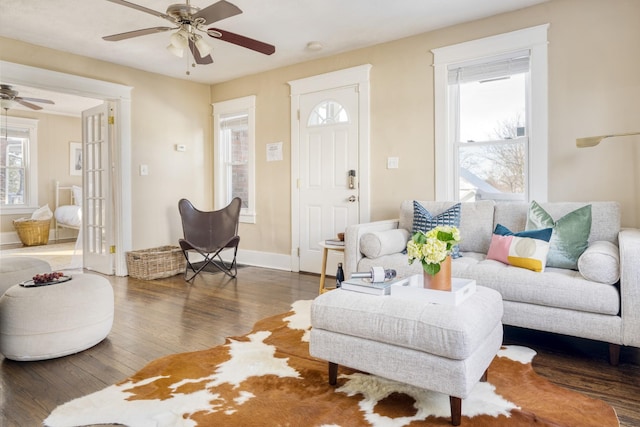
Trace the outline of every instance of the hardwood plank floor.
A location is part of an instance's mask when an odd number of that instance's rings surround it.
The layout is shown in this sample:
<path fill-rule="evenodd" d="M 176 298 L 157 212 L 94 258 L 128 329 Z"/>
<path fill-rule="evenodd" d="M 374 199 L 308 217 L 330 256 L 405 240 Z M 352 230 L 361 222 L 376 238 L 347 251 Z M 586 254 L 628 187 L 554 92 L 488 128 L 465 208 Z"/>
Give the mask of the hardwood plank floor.
<path fill-rule="evenodd" d="M 78 354 L 56 359 L 34 362 L 17 362 L 0 358 L 0 427 L 40 426 L 44 418 L 57 406 L 71 399 L 96 391 L 126 378 L 152 360 L 167 354 L 205 349 L 224 343 L 225 337 L 246 334 L 260 318 L 288 311 L 292 302 L 302 299 L 313 299 L 317 294 L 319 276 L 251 267 L 240 268 L 237 281 L 220 274 L 203 274 L 196 279 L 193 285 L 184 282 L 181 275 L 152 281 L 143 281 L 130 278 L 109 277 L 114 289 L 116 310 L 113 328 L 107 339 L 94 347 Z M 557 384 L 606 401 L 616 409 L 623 427 L 640 426 L 640 349 L 622 348 L 620 366 L 614 367 L 607 363 L 608 349 L 607 344 L 515 328 L 505 327 L 505 343 L 528 346 L 539 352 L 533 363 L 535 371 Z"/>

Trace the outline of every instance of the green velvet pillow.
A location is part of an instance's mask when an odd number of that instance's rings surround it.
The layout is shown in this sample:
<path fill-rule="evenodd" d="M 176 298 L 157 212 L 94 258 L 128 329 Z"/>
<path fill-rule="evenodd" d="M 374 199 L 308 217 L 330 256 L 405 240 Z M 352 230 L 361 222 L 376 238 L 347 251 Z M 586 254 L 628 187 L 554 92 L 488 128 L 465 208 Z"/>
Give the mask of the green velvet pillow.
<path fill-rule="evenodd" d="M 554 220 L 537 202 L 533 201 L 529 208 L 526 229 L 531 230 L 553 227 L 553 232 L 550 241 L 550 247 L 547 259 L 546 267 L 552 267 L 578 270 L 577 262 L 581 254 L 587 249 L 592 220 L 591 205 L 587 205 L 567 214 L 558 220 Z"/>

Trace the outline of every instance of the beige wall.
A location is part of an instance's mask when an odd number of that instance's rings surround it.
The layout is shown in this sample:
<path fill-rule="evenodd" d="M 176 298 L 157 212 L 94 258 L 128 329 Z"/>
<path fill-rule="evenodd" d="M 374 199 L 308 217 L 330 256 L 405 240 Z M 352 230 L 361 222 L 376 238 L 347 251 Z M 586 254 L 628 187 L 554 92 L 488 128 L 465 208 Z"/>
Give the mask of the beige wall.
<path fill-rule="evenodd" d="M 81 123 L 79 118 L 66 116 L 45 114 L 34 111 L 9 110 L 8 115 L 14 117 L 38 119 L 38 201 L 39 207 L 48 204 L 53 211 L 55 204 L 55 180 L 66 186 L 74 184 L 81 185 L 83 179 L 79 176 L 71 176 L 69 172 L 69 143 L 81 141 Z M 10 232 L 14 230 L 12 220 L 30 215 L 24 214 L 17 215 L 0 215 L 0 232 Z"/>
<path fill-rule="evenodd" d="M 593 149 L 575 149 L 575 137 L 640 130 L 640 25 L 640 2 L 636 0 L 552 0 L 541 5 L 393 42 L 238 79 L 211 87 L 156 75 L 0 38 L 0 50 L 4 60 L 100 79 L 133 86 L 132 173 L 134 249 L 174 243 L 181 232 L 175 206 L 179 197 L 187 197 L 204 208 L 212 206 L 211 117 L 210 103 L 253 94 L 257 95 L 257 223 L 241 225 L 242 249 L 285 254 L 290 253 L 291 227 L 289 81 L 367 63 L 371 64 L 371 158 L 372 220 L 395 217 L 402 199 L 434 199 L 434 123 L 432 58 L 431 49 L 549 22 L 549 200 L 556 201 L 618 200 L 622 205 L 624 226 L 640 226 L 640 173 L 637 169 L 640 141 L 638 137 L 608 140 Z M 266 162 L 266 143 L 284 141 L 284 162 Z M 385 168 L 387 156 L 399 156 L 401 168 L 390 171 Z M 141 178 L 137 172 L 140 163 L 149 164 L 150 176 Z M 172 149 L 175 143 L 187 144 L 187 153 L 177 153 Z"/>
<path fill-rule="evenodd" d="M 176 243 L 182 232 L 177 206 L 178 200 L 183 197 L 191 199 L 197 206 L 212 207 L 211 112 L 209 86 L 162 76 L 62 52 L 43 48 L 0 37 L 0 51 L 2 60 L 125 85 L 133 87 L 131 107 L 132 114 L 131 149 L 132 169 L 131 173 L 133 249 L 142 249 Z M 149 166 L 149 176 L 139 176 L 138 169 L 141 163 Z M 174 148 L 177 143 L 187 145 L 187 152 L 177 152 Z"/>
<path fill-rule="evenodd" d="M 433 77 L 431 49 L 542 24 L 549 22 L 549 201 L 617 200 L 622 204 L 624 226 L 640 226 L 640 199 L 638 162 L 640 137 L 610 140 L 595 148 L 578 150 L 575 146 L 576 137 L 640 130 L 640 27 L 637 23 L 640 16 L 640 2 L 633 0 L 553 0 L 534 7 L 436 31 L 389 43 L 214 85 L 211 90 L 213 102 L 253 94 L 257 95 L 257 225 L 243 225 L 243 246 L 287 254 L 290 246 L 290 142 L 289 81 L 367 63 L 371 64 L 371 158 L 372 220 L 395 218 L 401 201 L 407 199 L 433 199 L 435 195 Z M 285 142 L 285 162 L 277 165 L 265 161 L 265 144 L 280 140 Z M 400 157 L 400 169 L 390 170 L 385 168 L 388 156 Z"/>

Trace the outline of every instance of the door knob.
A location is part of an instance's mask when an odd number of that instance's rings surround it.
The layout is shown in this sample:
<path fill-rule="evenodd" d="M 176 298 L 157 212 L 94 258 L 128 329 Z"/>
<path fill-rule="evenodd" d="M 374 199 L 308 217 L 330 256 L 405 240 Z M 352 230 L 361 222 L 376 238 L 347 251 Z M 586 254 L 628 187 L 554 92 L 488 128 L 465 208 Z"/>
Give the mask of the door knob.
<path fill-rule="evenodd" d="M 351 202 L 356 202 L 357 199 L 356 196 L 353 195 L 349 197 L 348 201 Z"/>

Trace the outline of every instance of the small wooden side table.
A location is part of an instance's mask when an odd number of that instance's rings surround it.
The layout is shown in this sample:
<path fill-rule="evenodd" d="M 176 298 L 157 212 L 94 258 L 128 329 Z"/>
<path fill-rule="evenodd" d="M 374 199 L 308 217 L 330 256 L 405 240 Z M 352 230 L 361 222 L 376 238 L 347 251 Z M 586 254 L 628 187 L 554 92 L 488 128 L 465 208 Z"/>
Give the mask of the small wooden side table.
<path fill-rule="evenodd" d="M 335 287 L 329 288 L 325 288 L 326 271 L 328 252 L 331 250 L 340 252 L 344 252 L 344 246 L 333 245 L 323 242 L 318 243 L 323 249 L 323 255 L 321 272 L 319 288 L 319 294 L 322 294 L 328 291 L 335 289 Z"/>

